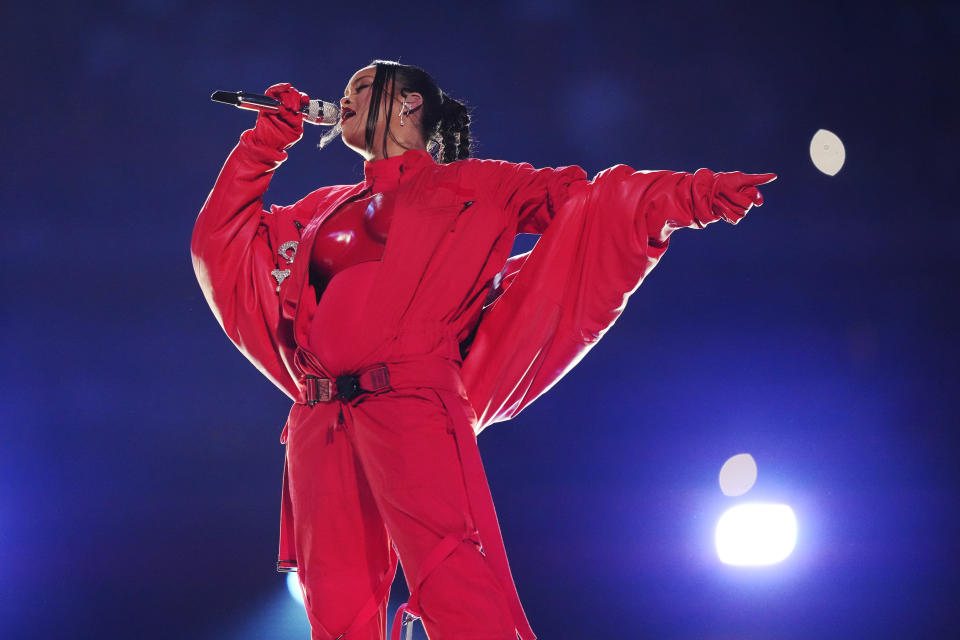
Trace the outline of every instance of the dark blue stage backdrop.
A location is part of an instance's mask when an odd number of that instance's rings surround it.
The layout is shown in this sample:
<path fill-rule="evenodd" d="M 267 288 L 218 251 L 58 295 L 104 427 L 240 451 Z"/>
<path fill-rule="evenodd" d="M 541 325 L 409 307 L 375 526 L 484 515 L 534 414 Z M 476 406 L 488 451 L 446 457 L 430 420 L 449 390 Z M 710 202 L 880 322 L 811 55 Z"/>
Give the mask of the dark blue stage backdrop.
<path fill-rule="evenodd" d="M 318 98 L 337 99 L 351 74 L 374 58 L 398 59 L 427 68 L 447 91 L 473 105 L 477 155 L 544 166 L 578 164 L 592 174 L 619 162 L 641 169 L 776 172 L 780 179 L 761 189 L 767 202 L 736 227 L 719 223 L 701 232 L 683 230 L 610 333 L 563 381 L 516 419 L 485 431 L 479 440 L 520 594 L 534 628 L 542 639 L 619 638 L 807 638 L 958 637 L 960 517 L 957 507 L 957 247 L 960 225 L 956 202 L 958 4 L 947 2 L 832 3 L 515 1 L 474 3 L 369 2 L 364 3 L 139 1 L 11 4 L 3 10 L 3 280 L 0 472 L 0 638 L 306 639 L 306 618 L 274 570 L 283 450 L 278 438 L 290 404 L 227 340 L 200 294 L 189 259 L 192 224 L 228 152 L 255 115 L 209 102 L 213 89 L 259 91 L 284 80 Z M 800 526 L 796 550 L 781 564 L 750 570 L 721 564 L 713 547 L 713 528 L 724 509 L 755 499 L 790 504 Z M 361 180 L 362 159 L 339 143 L 317 151 L 318 129 L 311 128 L 273 180 L 266 202 L 288 205 L 317 186 Z M 745 451 L 760 465 L 756 487 L 740 499 L 723 496 L 716 477 L 724 460 Z M 817 171 L 810 158 L 810 138 L 821 128 L 837 133 L 846 147 L 846 165 L 833 177 Z M 390 612 L 407 596 L 399 573 Z"/>

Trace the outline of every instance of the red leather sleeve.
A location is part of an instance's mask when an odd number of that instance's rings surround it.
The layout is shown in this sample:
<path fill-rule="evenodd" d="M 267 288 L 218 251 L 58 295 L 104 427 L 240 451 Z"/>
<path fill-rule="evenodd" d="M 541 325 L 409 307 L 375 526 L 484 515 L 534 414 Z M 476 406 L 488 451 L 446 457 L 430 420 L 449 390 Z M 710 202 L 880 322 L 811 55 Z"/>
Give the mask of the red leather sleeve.
<path fill-rule="evenodd" d="M 279 354 L 280 347 L 294 348 L 280 342 L 288 339 L 279 335 L 280 309 L 277 291 L 278 283 L 272 273 L 278 266 L 276 238 L 283 236 L 275 229 L 283 222 L 293 228 L 291 219 L 301 207 L 308 206 L 314 194 L 289 207 L 272 207 L 270 212 L 263 210 L 263 197 L 274 171 L 287 157 L 287 152 L 256 143 L 252 129 L 241 134 L 240 140 L 227 159 L 195 223 L 191 240 L 193 266 L 202 291 L 215 316 L 228 336 L 255 366 L 291 398 L 296 398 L 297 389 Z"/>
<path fill-rule="evenodd" d="M 694 173 L 667 171 L 636 171 L 625 165 L 618 165 L 606 171 L 615 172 L 621 177 L 621 195 L 637 198 L 649 242 L 652 247 L 665 249 L 671 233 L 680 228 L 701 228 L 720 219 L 719 211 L 715 213 L 712 206 L 717 174 L 703 167 Z"/>
<path fill-rule="evenodd" d="M 511 259 L 503 276 L 504 292 L 486 311 L 461 372 L 469 397 L 478 417 L 478 431 L 496 422 L 513 418 L 572 369 L 612 326 L 624 310 L 628 299 L 666 251 L 670 233 L 680 227 L 701 227 L 719 218 L 711 212 L 710 199 L 716 174 L 704 168 L 694 174 L 666 171 L 637 171 L 620 164 L 597 175 L 593 181 L 571 185 L 564 204 L 531 252 Z"/>

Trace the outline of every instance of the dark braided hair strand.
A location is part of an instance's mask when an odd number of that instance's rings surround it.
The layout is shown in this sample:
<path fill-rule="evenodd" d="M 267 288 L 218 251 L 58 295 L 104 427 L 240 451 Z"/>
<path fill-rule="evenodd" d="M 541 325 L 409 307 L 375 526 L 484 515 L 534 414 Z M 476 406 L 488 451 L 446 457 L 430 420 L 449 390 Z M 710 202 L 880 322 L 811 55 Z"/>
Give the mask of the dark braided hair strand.
<path fill-rule="evenodd" d="M 447 163 L 466 158 L 470 156 L 470 117 L 466 106 L 454 99 L 444 94 L 441 106 L 441 116 L 437 133 L 440 143 L 439 154 L 441 163 Z"/>

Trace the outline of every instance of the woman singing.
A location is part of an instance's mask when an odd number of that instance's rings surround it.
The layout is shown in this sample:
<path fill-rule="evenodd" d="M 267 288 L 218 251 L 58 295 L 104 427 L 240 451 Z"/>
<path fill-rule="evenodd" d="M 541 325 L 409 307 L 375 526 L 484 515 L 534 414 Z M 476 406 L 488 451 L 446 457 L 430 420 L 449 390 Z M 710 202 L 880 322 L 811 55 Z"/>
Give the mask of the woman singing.
<path fill-rule="evenodd" d="M 443 93 L 423 69 L 379 60 L 353 74 L 341 99 L 342 140 L 365 159 L 362 183 L 322 187 L 293 205 L 263 209 L 262 199 L 274 171 L 303 134 L 301 108 L 309 98 L 286 83 L 273 86 L 266 93 L 283 104 L 278 112 L 262 112 L 229 156 L 197 220 L 192 237 L 193 264 L 202 289 L 216 317 L 237 347 L 294 401 L 281 439 L 286 445 L 278 570 L 297 571 L 314 640 L 384 639 L 389 591 L 399 557 L 411 595 L 394 620 L 392 635 L 398 639 L 402 623 L 420 618 L 431 640 L 534 640 L 515 588 L 476 443 L 476 434 L 490 424 L 514 417 L 573 367 L 617 319 L 629 297 L 667 249 L 671 232 L 723 219 L 734 224 L 762 200 L 757 186 L 775 178 L 774 174 L 638 171 L 620 164 L 589 179 L 580 167 L 536 170 L 529 165 L 470 158 L 469 118 L 465 106 Z M 510 258 L 514 237 L 520 233 L 543 234 L 532 252 Z"/>

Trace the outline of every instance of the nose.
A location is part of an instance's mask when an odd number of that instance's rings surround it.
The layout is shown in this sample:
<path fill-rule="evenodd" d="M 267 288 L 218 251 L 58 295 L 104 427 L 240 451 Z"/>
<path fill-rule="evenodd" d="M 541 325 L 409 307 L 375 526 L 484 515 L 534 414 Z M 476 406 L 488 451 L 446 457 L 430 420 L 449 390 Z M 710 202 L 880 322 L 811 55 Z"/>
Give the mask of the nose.
<path fill-rule="evenodd" d="M 340 99 L 340 105 L 341 109 L 345 106 L 349 104 L 349 99 L 346 97 L 344 97 Z"/>

